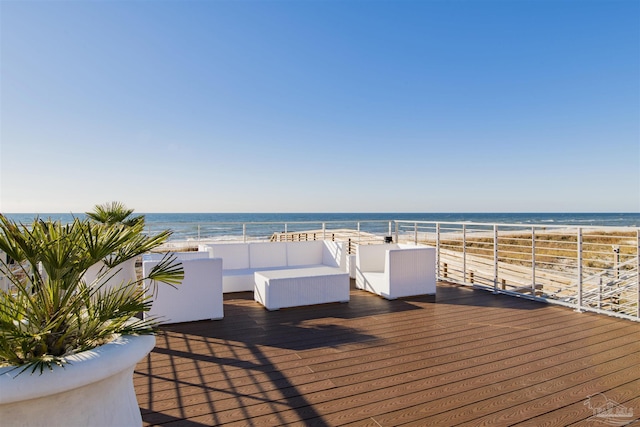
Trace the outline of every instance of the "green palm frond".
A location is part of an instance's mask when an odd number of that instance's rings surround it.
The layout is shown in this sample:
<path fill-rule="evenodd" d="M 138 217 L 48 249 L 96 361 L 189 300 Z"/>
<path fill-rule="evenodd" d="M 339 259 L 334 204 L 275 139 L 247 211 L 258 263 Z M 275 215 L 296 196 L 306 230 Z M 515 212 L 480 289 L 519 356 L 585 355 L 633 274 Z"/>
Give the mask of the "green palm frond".
<path fill-rule="evenodd" d="M 151 300 L 141 285 L 145 279 L 177 286 L 185 276 L 182 266 L 174 256 L 168 256 L 145 277 L 135 279 L 125 283 L 112 283 L 123 262 L 156 248 L 167 240 L 172 233 L 168 230 L 152 236 L 144 235 L 144 217 L 130 221 L 132 211 L 115 202 L 110 205 L 97 206 L 95 212 L 103 221 L 90 216 L 84 220 L 76 218 L 69 224 L 62 224 L 58 221 L 36 219 L 28 226 L 12 222 L 0 214 L 0 249 L 15 261 L 10 264 L 0 257 L 0 274 L 6 277 L 10 284 L 10 291 L 0 291 L 0 365 L 17 365 L 21 371 L 40 372 L 65 363 L 65 356 L 101 345 L 120 334 L 150 334 L 157 323 L 154 319 L 138 319 L 134 316 L 150 310 Z M 87 283 L 84 278 L 88 269 L 99 263 L 104 265 L 94 281 Z"/>
<path fill-rule="evenodd" d="M 175 255 L 170 253 L 166 253 L 157 265 L 150 270 L 148 277 L 151 281 L 165 283 L 174 286 L 180 284 L 184 278 L 184 271 L 182 265 L 178 263 Z"/>
<path fill-rule="evenodd" d="M 107 203 L 95 206 L 93 212 L 86 212 L 87 216 L 97 222 L 109 225 L 120 224 L 128 226 L 142 225 L 144 228 L 144 216 L 131 216 L 135 210 L 129 209 L 121 202 L 114 201 L 114 202 Z"/>

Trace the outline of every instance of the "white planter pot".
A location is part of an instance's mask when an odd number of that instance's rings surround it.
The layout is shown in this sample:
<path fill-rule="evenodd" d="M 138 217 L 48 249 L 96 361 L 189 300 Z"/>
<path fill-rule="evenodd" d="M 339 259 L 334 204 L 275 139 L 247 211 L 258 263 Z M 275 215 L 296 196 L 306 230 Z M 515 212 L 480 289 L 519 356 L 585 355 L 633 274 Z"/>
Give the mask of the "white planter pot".
<path fill-rule="evenodd" d="M 19 371 L 11 368 L 0 368 L 0 424 L 8 426 L 73 426 L 112 427 L 142 426 L 142 420 L 133 385 L 133 372 L 136 364 L 152 350 L 155 344 L 155 338 L 152 334 L 143 336 L 124 336 L 104 345 L 66 358 L 70 362 L 63 367 L 55 366 L 53 371 L 45 370 L 42 375 L 28 371 L 16 376 Z"/>

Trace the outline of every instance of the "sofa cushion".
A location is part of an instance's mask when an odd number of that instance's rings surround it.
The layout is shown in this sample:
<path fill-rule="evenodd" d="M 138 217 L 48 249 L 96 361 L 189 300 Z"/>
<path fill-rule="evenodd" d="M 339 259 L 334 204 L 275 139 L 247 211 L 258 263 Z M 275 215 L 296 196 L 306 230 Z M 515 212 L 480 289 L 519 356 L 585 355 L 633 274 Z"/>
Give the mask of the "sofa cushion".
<path fill-rule="evenodd" d="M 255 242 L 249 244 L 249 254 L 250 268 L 255 269 L 270 267 L 282 267 L 287 266 L 287 247 L 285 242 Z"/>
<path fill-rule="evenodd" d="M 222 285 L 223 293 L 236 292 L 240 292 L 253 291 L 254 283 L 254 275 L 252 269 L 250 274 L 240 274 L 240 272 L 245 272 L 248 270 L 231 270 L 229 271 L 223 272 Z M 235 272 L 232 274 L 227 274 L 231 272 Z"/>
<path fill-rule="evenodd" d="M 175 256 L 177 260 L 182 261 L 194 259 L 203 259 L 211 258 L 208 250 L 206 251 L 200 251 L 178 252 L 171 252 Z M 160 261 L 165 255 L 165 253 L 151 253 L 143 255 L 143 261 Z"/>
<path fill-rule="evenodd" d="M 328 241 L 324 241 L 323 247 L 322 258 L 322 264 L 327 266 L 334 267 L 338 267 L 347 272 L 347 260 L 346 247 L 345 243 L 340 242 Z"/>
<path fill-rule="evenodd" d="M 393 249 L 398 249 L 398 245 L 394 244 L 377 244 L 375 245 L 360 245 L 358 249 L 356 262 L 359 269 L 364 272 L 383 272 L 385 267 L 386 251 Z"/>
<path fill-rule="evenodd" d="M 210 255 L 213 258 L 223 258 L 223 263 L 222 265 L 224 270 L 237 269 L 243 269 L 250 268 L 249 255 L 249 244 L 245 243 L 230 243 L 228 244 L 212 244 L 208 246 Z"/>
<path fill-rule="evenodd" d="M 304 241 L 300 242 L 287 242 L 287 266 L 300 266 L 319 265 L 323 263 L 323 248 L 324 246 L 323 241 Z"/>

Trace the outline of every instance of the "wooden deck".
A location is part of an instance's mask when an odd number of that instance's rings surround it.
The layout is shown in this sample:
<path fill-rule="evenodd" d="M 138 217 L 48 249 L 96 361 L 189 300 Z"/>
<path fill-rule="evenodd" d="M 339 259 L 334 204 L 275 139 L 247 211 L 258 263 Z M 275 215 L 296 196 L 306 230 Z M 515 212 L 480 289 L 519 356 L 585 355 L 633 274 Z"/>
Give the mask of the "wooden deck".
<path fill-rule="evenodd" d="M 420 297 L 389 301 L 353 288 L 350 303 L 296 308 L 269 312 L 254 302 L 250 294 L 229 294 L 225 299 L 225 320 L 188 323 L 163 327 L 158 336 L 155 350 L 137 366 L 134 381 L 144 425 L 185 426 L 399 426 L 463 425 L 592 426 L 640 424 L 640 323 L 587 313 L 577 313 L 565 308 L 439 282 L 436 297 Z M 593 408 L 609 404 L 610 412 L 596 416 Z"/>

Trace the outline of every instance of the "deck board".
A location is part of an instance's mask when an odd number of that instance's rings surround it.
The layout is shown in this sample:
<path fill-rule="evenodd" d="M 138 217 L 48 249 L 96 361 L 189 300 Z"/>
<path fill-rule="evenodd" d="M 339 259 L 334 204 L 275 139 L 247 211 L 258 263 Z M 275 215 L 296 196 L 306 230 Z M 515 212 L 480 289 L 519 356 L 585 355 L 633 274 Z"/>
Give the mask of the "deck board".
<path fill-rule="evenodd" d="M 389 301 L 353 288 L 349 304 L 332 304 L 286 309 L 270 312 L 254 302 L 249 292 L 225 295 L 225 320 L 196 322 L 165 326 L 158 332 L 156 348 L 136 368 L 134 384 L 145 425 L 184 426 L 297 426 L 335 426 L 514 425 L 564 425 L 588 423 L 595 412 L 584 403 L 589 396 L 600 393 L 640 416 L 640 323 L 588 313 L 575 313 L 571 309 L 439 282 L 436 295 Z"/>

